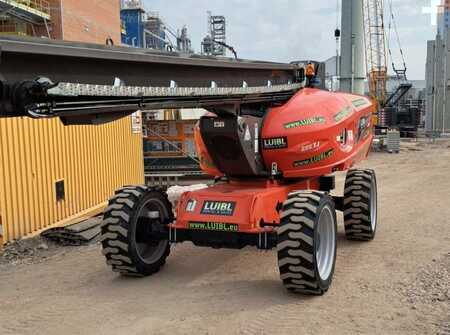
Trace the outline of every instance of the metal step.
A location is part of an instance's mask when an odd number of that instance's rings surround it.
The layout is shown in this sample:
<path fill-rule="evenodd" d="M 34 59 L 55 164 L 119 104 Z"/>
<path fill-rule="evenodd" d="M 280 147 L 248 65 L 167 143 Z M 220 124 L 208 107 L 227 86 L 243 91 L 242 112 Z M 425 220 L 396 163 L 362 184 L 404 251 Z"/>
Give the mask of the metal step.
<path fill-rule="evenodd" d="M 45 231 L 40 235 L 44 237 L 61 244 L 66 245 L 81 245 L 89 243 L 97 238 L 100 234 L 100 225 L 102 221 L 102 217 L 96 217 L 87 220 L 80 223 L 74 224 L 64 227 L 52 228 Z"/>

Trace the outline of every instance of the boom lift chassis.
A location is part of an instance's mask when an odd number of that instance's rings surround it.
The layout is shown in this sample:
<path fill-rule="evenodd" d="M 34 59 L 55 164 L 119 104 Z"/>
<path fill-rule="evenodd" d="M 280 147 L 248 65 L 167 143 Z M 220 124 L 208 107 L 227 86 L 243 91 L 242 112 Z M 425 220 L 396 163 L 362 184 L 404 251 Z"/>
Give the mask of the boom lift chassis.
<path fill-rule="evenodd" d="M 331 286 L 336 256 L 336 210 L 343 211 L 347 238 L 367 242 L 375 237 L 377 218 L 377 190 L 375 173 L 371 170 L 352 170 L 347 174 L 344 197 L 333 197 L 329 194 L 334 188 L 334 176 L 316 175 L 286 178 L 273 161 L 271 166 L 262 161 L 260 145 L 272 145 L 272 149 L 285 148 L 287 137 L 269 138 L 267 144 L 259 135 L 266 116 L 273 109 L 281 110 L 295 99 L 323 99 L 321 91 L 309 89 L 300 97 L 305 85 L 305 63 L 281 64 L 150 52 L 144 50 L 29 39 L 0 38 L 1 61 L 0 82 L 0 117 L 60 118 L 65 125 L 98 124 L 114 121 L 138 110 L 169 108 L 204 108 L 215 115 L 201 118 L 198 148 L 208 147 L 208 151 L 221 166 L 220 171 L 210 170 L 218 178 L 215 185 L 205 190 L 183 193 L 175 213 L 164 190 L 142 186 L 125 186 L 116 192 L 105 211 L 102 232 L 103 253 L 113 270 L 125 275 L 142 277 L 155 273 L 164 265 L 172 243 L 190 241 L 199 246 L 235 248 L 254 246 L 260 249 L 277 248 L 280 275 L 286 289 L 297 293 L 321 295 Z M 326 167 L 331 171 L 346 170 L 363 157 L 371 141 L 367 112 L 369 108 L 363 110 L 347 107 L 334 116 L 336 123 L 350 113 L 354 119 L 345 120 L 345 135 L 339 128 L 322 133 L 344 148 L 348 139 L 359 145 L 361 152 L 352 154 L 351 160 L 338 162 L 335 167 Z M 315 127 L 314 123 L 324 124 L 325 118 L 315 112 L 314 117 L 297 122 L 298 126 Z M 329 159 L 335 148 L 300 162 L 296 166 Z M 227 164 L 227 149 L 237 155 L 236 164 Z M 213 153 L 218 150 L 226 153 L 221 158 Z M 248 124 L 254 125 L 255 132 L 249 133 Z M 210 169 L 203 159 L 202 168 Z M 314 148 L 318 141 L 307 144 Z M 356 97 L 360 104 L 366 100 Z"/>

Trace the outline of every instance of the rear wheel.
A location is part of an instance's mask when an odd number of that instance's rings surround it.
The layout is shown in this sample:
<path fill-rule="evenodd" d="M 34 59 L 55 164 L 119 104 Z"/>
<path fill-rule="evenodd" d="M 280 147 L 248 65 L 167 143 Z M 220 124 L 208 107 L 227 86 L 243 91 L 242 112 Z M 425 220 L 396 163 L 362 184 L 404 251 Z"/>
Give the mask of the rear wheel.
<path fill-rule="evenodd" d="M 375 172 L 372 170 L 355 170 L 349 171 L 346 177 L 344 197 L 344 220 L 346 237 L 351 240 L 369 241 L 375 238 L 377 224 L 377 185 Z"/>
<path fill-rule="evenodd" d="M 131 276 L 148 276 L 158 271 L 165 263 L 166 259 L 170 252 L 170 245 L 168 239 L 168 234 L 165 234 L 164 225 L 173 218 L 172 207 L 165 193 L 158 189 L 145 186 L 129 186 L 117 191 L 115 196 L 109 202 L 109 207 L 105 210 L 101 237 L 103 250 L 107 263 L 112 266 L 112 271 Z"/>
<path fill-rule="evenodd" d="M 280 227 L 278 229 L 278 261 L 280 276 L 286 288 L 291 291 L 303 294 L 322 295 L 327 291 L 331 284 L 334 272 L 336 256 L 336 234 L 337 228 L 335 207 L 333 199 L 329 195 L 316 191 L 301 191 L 291 193 L 283 205 Z"/>

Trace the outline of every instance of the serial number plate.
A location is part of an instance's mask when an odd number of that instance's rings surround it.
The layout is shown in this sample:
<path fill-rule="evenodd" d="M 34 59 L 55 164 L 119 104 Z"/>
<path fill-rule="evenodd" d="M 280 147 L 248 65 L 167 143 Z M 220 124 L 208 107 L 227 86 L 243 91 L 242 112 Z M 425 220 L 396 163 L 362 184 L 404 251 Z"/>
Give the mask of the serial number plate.
<path fill-rule="evenodd" d="M 236 224 L 225 223 L 205 222 L 190 222 L 189 225 L 189 229 L 194 230 L 205 230 L 212 231 L 231 232 L 238 232 L 239 228 L 240 227 Z"/>

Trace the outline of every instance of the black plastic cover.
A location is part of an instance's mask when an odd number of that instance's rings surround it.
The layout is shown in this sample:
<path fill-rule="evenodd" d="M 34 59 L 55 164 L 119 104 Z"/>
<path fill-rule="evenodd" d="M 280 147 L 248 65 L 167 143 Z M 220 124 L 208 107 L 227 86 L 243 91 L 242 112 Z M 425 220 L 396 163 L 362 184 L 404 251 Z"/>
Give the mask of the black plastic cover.
<path fill-rule="evenodd" d="M 230 177 L 269 176 L 262 162 L 261 152 L 259 137 L 262 119 L 250 116 L 229 117 L 202 117 L 200 123 L 201 135 L 209 153 L 217 168 L 226 175 Z"/>

